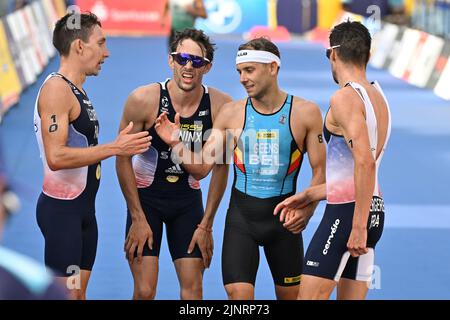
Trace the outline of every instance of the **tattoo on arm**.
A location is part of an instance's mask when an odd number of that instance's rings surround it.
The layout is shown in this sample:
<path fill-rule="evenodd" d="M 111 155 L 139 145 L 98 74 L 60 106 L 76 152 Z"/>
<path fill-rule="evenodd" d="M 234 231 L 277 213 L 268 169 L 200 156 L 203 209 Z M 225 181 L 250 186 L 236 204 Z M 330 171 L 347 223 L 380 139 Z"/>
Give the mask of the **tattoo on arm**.
<path fill-rule="evenodd" d="M 351 148 L 353 148 L 353 143 L 352 139 L 347 142 L 349 143 Z"/>
<path fill-rule="evenodd" d="M 56 122 L 56 115 L 52 115 L 51 118 L 53 122 L 50 126 L 49 128 L 49 132 L 51 133 L 57 131 L 58 127 L 58 126 Z"/>
<path fill-rule="evenodd" d="M 321 133 L 320 135 L 319 133 L 318 138 L 319 143 L 323 143 L 323 137 Z"/>

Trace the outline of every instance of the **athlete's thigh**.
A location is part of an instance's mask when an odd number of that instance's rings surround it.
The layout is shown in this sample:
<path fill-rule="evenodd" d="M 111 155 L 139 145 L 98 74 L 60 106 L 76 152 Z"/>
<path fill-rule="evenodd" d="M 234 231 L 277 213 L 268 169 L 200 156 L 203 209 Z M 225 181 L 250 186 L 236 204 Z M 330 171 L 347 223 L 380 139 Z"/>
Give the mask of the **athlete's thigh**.
<path fill-rule="evenodd" d="M 93 267 L 95 261 L 97 249 L 98 237 L 98 230 L 96 218 L 94 212 L 90 212 L 85 214 L 82 225 L 82 249 L 81 266 L 80 264 L 81 269 L 87 271 L 91 271 Z"/>
<path fill-rule="evenodd" d="M 57 276 L 63 277 L 72 275 L 77 270 L 81 269 L 82 245 L 82 215 L 78 208 L 72 208 L 66 204 L 61 204 L 53 199 L 47 198 L 38 200 L 37 211 L 37 217 L 39 225 L 45 240 L 45 264 L 56 272 Z"/>
<path fill-rule="evenodd" d="M 139 264 L 136 257 L 133 261 L 134 262 L 129 264 L 133 276 L 134 284 L 135 288 L 147 288 L 156 289 L 158 278 L 159 267 L 158 265 L 159 261 L 158 257 L 154 256 L 143 256 Z"/>
<path fill-rule="evenodd" d="M 303 242 L 301 234 L 293 234 L 284 228 L 278 231 L 279 235 L 272 241 L 264 246 L 264 249 L 268 264 L 271 271 L 274 282 L 277 286 L 286 287 L 298 286 L 300 282 L 300 277 L 302 273 L 303 261 Z"/>
<path fill-rule="evenodd" d="M 298 299 L 303 300 L 324 300 L 328 299 L 336 286 L 337 283 L 333 280 L 328 279 L 321 277 L 309 275 L 302 275 L 302 279 L 300 285 Z"/>
<path fill-rule="evenodd" d="M 167 219 L 165 219 L 169 250 L 173 261 L 182 258 L 202 258 L 201 253 L 197 245 L 191 253 L 187 252 L 193 236 L 198 224 L 201 222 L 204 212 L 201 193 L 198 193 L 191 196 L 177 197 L 175 206 L 170 206 L 171 211 L 166 215 Z"/>
<path fill-rule="evenodd" d="M 145 243 L 143 249 L 143 256 L 154 256 L 158 257 L 160 252 L 163 230 L 163 223 L 161 217 L 161 213 L 160 208 L 156 207 L 154 203 L 150 200 L 146 200 L 145 202 L 141 200 L 141 205 L 145 215 L 147 222 L 151 228 L 153 240 L 152 249 L 149 248 L 148 243 Z M 127 236 L 132 223 L 131 215 L 129 209 L 127 209 L 127 215 L 126 230 L 125 235 Z M 134 255 L 137 258 L 137 248 Z"/>
<path fill-rule="evenodd" d="M 337 300 L 361 300 L 365 299 L 367 293 L 369 288 L 369 282 L 363 281 L 354 280 L 343 278 L 341 278 L 338 284 L 337 289 Z"/>
<path fill-rule="evenodd" d="M 222 249 L 222 273 L 224 285 L 239 282 L 255 284 L 256 276 L 259 264 L 259 246 L 250 234 L 246 230 L 234 225 L 227 224 L 225 228 Z"/>
<path fill-rule="evenodd" d="M 352 220 L 354 208 L 354 203 L 349 204 L 327 205 L 322 219 L 309 245 L 305 256 L 305 260 L 303 272 L 304 275 L 309 275 L 336 281 L 339 281 L 343 271 L 347 265 L 347 261 L 350 256 L 348 252 L 347 245 L 352 226 Z"/>
<path fill-rule="evenodd" d="M 187 288 L 196 287 L 201 287 L 202 283 L 204 267 L 203 263 L 203 259 L 199 258 L 179 258 L 174 261 L 175 267 L 180 284 L 182 288 L 189 287 Z"/>

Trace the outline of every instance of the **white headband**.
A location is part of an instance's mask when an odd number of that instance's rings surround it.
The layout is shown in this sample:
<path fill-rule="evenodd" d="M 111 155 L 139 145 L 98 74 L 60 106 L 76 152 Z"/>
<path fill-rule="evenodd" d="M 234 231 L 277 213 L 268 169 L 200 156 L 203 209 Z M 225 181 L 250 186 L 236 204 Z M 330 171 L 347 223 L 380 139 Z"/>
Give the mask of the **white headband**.
<path fill-rule="evenodd" d="M 281 61 L 279 57 L 278 57 L 274 54 L 267 51 L 257 50 L 241 50 L 237 52 L 236 60 L 236 64 L 237 64 L 248 62 L 252 62 L 267 63 L 276 62 L 280 68 L 281 64 Z"/>

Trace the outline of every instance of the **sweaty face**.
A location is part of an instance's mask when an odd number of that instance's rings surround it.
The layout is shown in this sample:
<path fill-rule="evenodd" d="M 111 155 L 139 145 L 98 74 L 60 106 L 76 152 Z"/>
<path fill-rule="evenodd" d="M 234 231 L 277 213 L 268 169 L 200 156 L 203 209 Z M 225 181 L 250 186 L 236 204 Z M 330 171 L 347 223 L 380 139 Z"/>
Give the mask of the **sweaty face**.
<path fill-rule="evenodd" d="M 259 98 L 264 95 L 266 91 L 269 84 L 270 79 L 269 66 L 268 64 L 253 62 L 244 62 L 246 63 L 241 63 L 236 66 L 238 72 L 240 76 L 240 82 L 244 87 L 249 97 L 254 98 Z"/>
<path fill-rule="evenodd" d="M 169 65 L 173 71 L 173 79 L 179 88 L 185 91 L 191 91 L 200 86 L 201 86 L 203 75 L 207 73 L 211 67 L 210 63 L 198 68 L 194 68 L 192 61 L 188 61 L 185 65 L 182 65 L 178 62 L 170 55 L 169 58 Z M 183 53 L 200 57 L 205 57 L 205 54 L 200 45 L 190 39 L 185 39 L 177 46 L 176 53 Z"/>
<path fill-rule="evenodd" d="M 92 29 L 88 42 L 83 42 L 83 53 L 82 57 L 83 61 L 83 65 L 85 68 L 85 72 L 87 76 L 98 75 L 101 69 L 101 64 L 103 64 L 105 59 L 109 57 L 109 52 L 106 45 L 106 38 L 100 26 L 95 25 Z"/>

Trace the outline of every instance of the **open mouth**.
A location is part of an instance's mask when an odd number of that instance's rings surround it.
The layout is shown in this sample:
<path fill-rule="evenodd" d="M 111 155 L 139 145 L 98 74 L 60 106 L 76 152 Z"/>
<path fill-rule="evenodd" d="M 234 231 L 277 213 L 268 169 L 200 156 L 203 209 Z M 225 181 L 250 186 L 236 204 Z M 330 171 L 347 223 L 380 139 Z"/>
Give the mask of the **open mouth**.
<path fill-rule="evenodd" d="M 187 82 L 192 82 L 194 77 L 192 74 L 187 73 L 183 73 L 182 76 L 183 80 Z"/>

